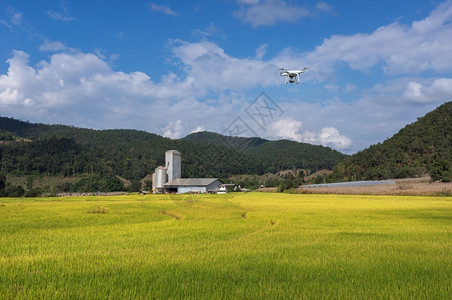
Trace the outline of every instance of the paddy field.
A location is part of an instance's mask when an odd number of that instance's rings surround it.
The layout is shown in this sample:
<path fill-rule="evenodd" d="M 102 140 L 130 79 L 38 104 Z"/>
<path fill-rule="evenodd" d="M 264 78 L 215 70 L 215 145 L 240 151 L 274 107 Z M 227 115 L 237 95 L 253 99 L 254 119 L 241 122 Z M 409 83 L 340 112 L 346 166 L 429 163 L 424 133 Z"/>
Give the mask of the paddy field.
<path fill-rule="evenodd" d="M 217 299 L 360 298 L 379 299 L 383 298 L 402 299 L 410 298 L 448 299 L 452 293 L 452 197 L 329 195 L 262 193 L 233 193 L 224 195 L 139 195 L 43 198 L 0 198 L 0 299 L 178 299 L 182 298 Z"/>

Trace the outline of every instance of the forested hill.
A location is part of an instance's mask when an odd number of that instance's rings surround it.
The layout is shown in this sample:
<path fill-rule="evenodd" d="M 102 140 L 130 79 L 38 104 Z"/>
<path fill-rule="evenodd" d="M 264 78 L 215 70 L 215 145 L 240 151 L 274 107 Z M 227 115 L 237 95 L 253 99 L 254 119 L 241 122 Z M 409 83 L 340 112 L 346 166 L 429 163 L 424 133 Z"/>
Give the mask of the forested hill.
<path fill-rule="evenodd" d="M 17 120 L 10 118 L 0 117 L 0 173 L 19 176 L 43 174 L 71 176 L 81 174 L 118 175 L 135 182 L 152 173 L 157 166 L 164 164 L 164 152 L 170 149 L 176 149 L 181 152 L 183 161 L 182 177 L 214 177 L 225 178 L 235 174 L 260 174 L 288 169 L 302 168 L 307 169 L 330 168 L 346 157 L 344 154 L 325 147 L 286 141 L 268 141 L 257 138 L 235 138 L 247 144 L 241 148 L 217 142 L 213 139 L 196 140 L 195 136 L 209 135 L 209 133 L 195 134 L 183 139 L 173 140 L 142 131 L 134 130 L 94 130 L 61 125 L 36 124 Z M 224 141 L 231 138 L 217 135 Z"/>
<path fill-rule="evenodd" d="M 331 167 L 344 160 L 347 156 L 339 152 L 328 147 L 286 140 L 271 141 L 256 137 L 232 137 L 210 132 L 199 132 L 188 135 L 183 139 L 205 143 L 211 143 L 228 147 L 247 154 L 257 158 L 261 161 L 266 162 L 266 166 L 274 173 L 280 170 L 301 168 L 316 171 L 320 169 L 331 169 Z"/>
<path fill-rule="evenodd" d="M 440 161 L 448 165 L 452 160 L 452 102 L 447 102 L 420 118 L 415 122 L 406 126 L 393 136 L 383 142 L 372 146 L 348 158 L 335 167 L 333 176 L 339 179 L 377 179 L 411 177 L 422 175 L 429 171 L 433 165 Z"/>

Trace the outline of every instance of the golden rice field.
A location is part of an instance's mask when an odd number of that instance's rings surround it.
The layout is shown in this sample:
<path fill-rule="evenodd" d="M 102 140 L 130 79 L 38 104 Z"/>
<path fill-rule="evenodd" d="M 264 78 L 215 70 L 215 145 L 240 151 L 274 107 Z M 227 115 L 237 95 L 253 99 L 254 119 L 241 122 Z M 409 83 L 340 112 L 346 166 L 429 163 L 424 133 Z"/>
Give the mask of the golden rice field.
<path fill-rule="evenodd" d="M 452 292 L 452 197 L 331 195 L 255 193 L 220 195 L 141 195 L 19 199 L 0 198 L 0 299 L 170 299 L 193 298 L 200 299 L 301 299 L 335 298 L 376 299 L 449 299 Z"/>

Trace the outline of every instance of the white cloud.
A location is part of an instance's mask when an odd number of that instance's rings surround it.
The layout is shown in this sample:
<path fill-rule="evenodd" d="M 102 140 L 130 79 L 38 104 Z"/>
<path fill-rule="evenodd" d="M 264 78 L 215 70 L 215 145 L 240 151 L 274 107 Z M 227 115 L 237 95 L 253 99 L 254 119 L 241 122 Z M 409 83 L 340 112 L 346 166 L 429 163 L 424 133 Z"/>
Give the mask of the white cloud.
<path fill-rule="evenodd" d="M 197 126 L 195 129 L 190 132 L 190 133 L 194 133 L 199 132 L 206 131 L 205 127 L 203 126 Z"/>
<path fill-rule="evenodd" d="M 205 113 L 216 117 L 211 123 L 222 123 L 227 116 L 222 116 L 215 107 L 215 103 L 209 105 L 198 101 L 199 90 L 193 83 L 193 78 L 179 79 L 173 74 L 169 74 L 156 84 L 147 74 L 140 72 L 127 73 L 114 71 L 104 60 L 93 54 L 74 52 L 52 54 L 48 61 L 41 61 L 35 66 L 29 65 L 28 54 L 21 51 L 14 51 L 13 55 L 7 62 L 9 66 L 7 73 L 0 75 L 0 110 L 2 114 L 42 122 L 59 123 L 98 128 L 138 128 L 165 135 L 175 137 L 190 133 L 190 130 L 197 127 Z M 183 128 L 177 121 L 169 124 L 168 115 L 172 119 L 183 120 Z M 164 128 L 170 125 L 174 127 Z"/>
<path fill-rule="evenodd" d="M 36 68 L 28 66 L 28 55 L 21 51 L 15 51 L 13 57 L 6 61 L 10 64 L 7 74 L 0 76 L 0 105 L 6 102 L 19 104 L 29 99 L 28 103 L 34 103 L 34 110 L 46 110 L 56 106 L 70 106 L 74 104 L 81 104 L 86 101 L 94 100 L 90 97 L 98 98 L 90 104 L 98 103 L 105 95 L 112 94 L 116 89 L 127 88 L 132 91 L 142 82 L 139 74 L 133 73 L 129 75 L 121 73 L 114 73 L 106 63 L 93 54 L 76 53 L 72 54 L 62 53 L 52 55 L 49 62 L 41 61 Z M 103 91 L 105 87 L 109 88 Z"/>
<path fill-rule="evenodd" d="M 14 13 L 11 18 L 11 22 L 15 25 L 18 26 L 22 23 L 23 15 L 22 13 Z"/>
<path fill-rule="evenodd" d="M 351 35 L 335 35 L 325 39 L 314 51 L 301 54 L 295 54 L 289 51 L 280 55 L 279 59 L 293 61 L 295 65 L 307 64 L 311 67 L 308 76 L 313 76 L 319 80 L 324 80 L 329 74 L 333 73 L 335 68 L 343 62 L 353 69 L 367 72 L 372 66 L 381 65 L 383 70 L 387 75 L 418 74 L 427 71 L 448 72 L 452 71 L 452 13 L 452 1 L 449 0 L 435 8 L 426 19 L 414 22 L 409 26 L 397 23 L 393 23 L 379 28 L 370 34 L 364 33 L 359 33 Z"/>
<path fill-rule="evenodd" d="M 425 97 L 421 91 L 422 87 L 422 85 L 416 82 L 410 81 L 412 82 L 409 82 L 406 89 L 402 95 L 403 98 L 408 99 L 411 101 L 416 102 L 425 102 L 426 98 Z"/>
<path fill-rule="evenodd" d="M 63 4 L 61 4 L 61 11 L 57 12 L 58 11 L 49 10 L 47 11 L 47 15 L 51 18 L 55 20 L 66 22 L 70 22 L 78 20 L 70 14 L 69 9 L 66 4 L 66 3 L 63 2 Z"/>
<path fill-rule="evenodd" d="M 312 13 L 307 9 L 295 5 L 291 5 L 282 0 L 263 0 L 261 1 L 238 1 L 241 5 L 239 10 L 234 11 L 234 15 L 245 23 L 250 23 L 252 27 L 267 26 L 273 25 L 279 22 L 287 22 L 292 23 L 303 17 L 310 16 Z"/>
<path fill-rule="evenodd" d="M 11 8 L 7 8 L 6 11 L 9 16 L 9 21 L 4 20 L 0 20 L 0 23 L 10 29 L 13 29 L 14 26 L 19 26 L 22 24 L 23 20 L 23 13 L 15 11 L 15 10 Z"/>
<path fill-rule="evenodd" d="M 258 4 L 260 0 L 238 0 L 237 2 L 241 4 L 252 5 L 254 5 Z"/>
<path fill-rule="evenodd" d="M 68 47 L 61 42 L 57 41 L 50 41 L 46 40 L 39 48 L 40 51 L 60 52 L 63 51 L 75 51 L 75 50 L 69 47 Z"/>
<path fill-rule="evenodd" d="M 266 50 L 268 46 L 269 45 L 265 43 L 265 44 L 260 45 L 256 50 L 256 59 L 261 60 L 264 56 L 266 54 Z"/>
<path fill-rule="evenodd" d="M 177 14 L 168 6 L 163 5 L 159 5 L 155 3 L 151 3 L 151 10 L 156 12 L 160 12 L 165 14 L 173 16 L 177 16 Z"/>
<path fill-rule="evenodd" d="M 317 136 L 316 138 L 318 143 L 319 143 L 324 146 L 333 146 L 334 148 L 341 149 L 347 149 L 351 144 L 351 140 L 347 137 L 343 135 L 341 135 L 337 129 L 333 127 L 324 127 Z"/>
<path fill-rule="evenodd" d="M 410 81 L 407 85 L 402 95 L 402 98 L 410 102 L 419 103 L 436 103 L 452 99 L 452 78 L 441 78 L 439 79 L 435 79 L 430 85 L 426 84 L 425 86 L 415 81 Z"/>
<path fill-rule="evenodd" d="M 176 121 L 170 121 L 166 126 L 162 128 L 163 134 L 163 136 L 173 139 L 176 139 L 182 137 L 182 134 L 186 132 L 184 129 L 186 125 L 181 121 L 183 120 L 178 120 Z"/>
<path fill-rule="evenodd" d="M 1 20 L 0 19 L 0 24 L 2 24 L 7 27 L 7 28 L 12 29 L 12 27 L 7 21 Z"/>
<path fill-rule="evenodd" d="M 298 5 L 294 5 L 285 0 L 237 0 L 240 7 L 238 10 L 234 11 L 234 16 L 246 23 L 250 23 L 252 27 L 266 26 L 270 26 L 280 22 L 294 23 L 302 18 L 315 16 L 321 13 L 334 14 L 334 11 L 332 6 L 325 2 L 319 2 L 312 8 L 302 7 Z"/>
<path fill-rule="evenodd" d="M 326 127 L 321 129 L 320 132 L 315 132 L 307 130 L 302 131 L 303 122 L 292 119 L 281 119 L 269 125 L 269 129 L 270 133 L 273 137 L 293 140 L 295 141 L 332 147 L 341 150 L 347 149 L 352 145 L 351 139 L 344 135 L 341 135 L 337 129 L 333 127 Z"/>
<path fill-rule="evenodd" d="M 316 9 L 320 12 L 328 13 L 330 14 L 334 14 L 334 10 L 332 6 L 329 4 L 325 2 L 318 2 L 316 5 Z"/>
<path fill-rule="evenodd" d="M 215 36 L 219 36 L 221 31 L 216 27 L 214 23 L 211 23 L 207 28 L 203 29 L 195 29 L 191 31 L 191 34 L 198 39 L 203 40 L 207 39 L 208 37 Z"/>
<path fill-rule="evenodd" d="M 277 138 L 289 139 L 297 141 L 301 141 L 303 138 L 299 132 L 300 128 L 301 130 L 302 122 L 292 119 L 284 119 L 273 122 L 269 126 L 269 130 L 271 135 Z"/>
<path fill-rule="evenodd" d="M 227 55 L 222 48 L 215 44 L 207 41 L 191 43 L 180 41 L 175 41 L 176 45 L 172 50 L 178 61 L 182 62 L 186 70 L 187 75 L 186 80 L 192 80 L 194 84 L 201 90 L 212 89 L 210 90 L 219 91 L 231 89 L 235 90 L 248 89 L 261 85 L 262 86 L 280 84 L 279 75 L 276 71 L 277 67 L 270 61 L 267 62 L 255 59 L 240 59 Z M 269 74 L 266 76 L 261 76 L 258 74 Z"/>
<path fill-rule="evenodd" d="M 427 77 L 423 78 L 418 76 L 419 77 L 403 76 L 405 77 L 391 78 L 379 83 L 370 89 L 360 91 L 363 95 L 362 99 L 370 102 L 379 103 L 388 106 L 392 108 L 396 107 L 402 107 L 412 105 L 428 105 L 430 108 L 432 103 L 438 105 L 446 101 L 452 100 L 452 78 L 448 77 L 444 77 L 440 78 L 436 77 L 431 78 Z"/>
<path fill-rule="evenodd" d="M 436 79 L 428 89 L 428 93 L 431 95 L 435 95 L 433 96 L 437 99 L 431 99 L 436 102 L 440 102 L 444 101 L 451 100 L 452 96 L 452 78 L 439 78 L 441 79 Z"/>

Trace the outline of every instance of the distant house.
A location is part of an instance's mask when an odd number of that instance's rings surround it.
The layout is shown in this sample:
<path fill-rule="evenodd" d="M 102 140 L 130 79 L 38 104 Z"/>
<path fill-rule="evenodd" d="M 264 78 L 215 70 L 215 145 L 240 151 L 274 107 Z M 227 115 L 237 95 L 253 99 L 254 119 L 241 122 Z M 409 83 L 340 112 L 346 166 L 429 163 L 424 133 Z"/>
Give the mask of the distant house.
<path fill-rule="evenodd" d="M 215 192 L 219 189 L 222 182 L 217 178 L 178 178 L 174 180 L 164 184 L 164 191 L 172 193 L 200 193 Z"/>

